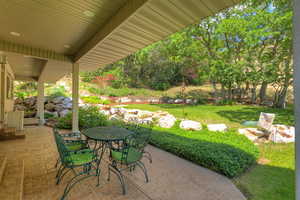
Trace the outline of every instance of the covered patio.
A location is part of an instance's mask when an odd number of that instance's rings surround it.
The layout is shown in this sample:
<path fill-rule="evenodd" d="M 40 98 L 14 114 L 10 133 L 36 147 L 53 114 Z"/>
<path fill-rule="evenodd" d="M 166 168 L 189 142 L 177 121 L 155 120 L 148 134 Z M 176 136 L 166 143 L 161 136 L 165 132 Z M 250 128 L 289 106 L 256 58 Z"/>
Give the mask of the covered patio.
<path fill-rule="evenodd" d="M 158 200 L 162 199 L 167 200 L 180 200 L 185 199 L 194 200 L 243 200 L 245 198 L 229 179 L 223 176 L 166 152 L 149 145 L 147 150 L 151 152 L 154 159 L 152 164 L 145 160 L 150 179 L 150 183 L 145 183 L 141 171 L 137 170 L 133 172 L 126 172 L 126 179 L 128 191 L 126 195 L 122 195 L 121 189 L 116 176 L 112 176 L 111 182 L 107 182 L 107 160 L 101 164 L 102 169 L 100 182 L 100 186 L 96 187 L 96 178 L 91 178 L 81 182 L 75 186 L 69 194 L 68 199 L 73 200 L 79 199 L 84 200 L 108 200 L 112 199 L 125 200 L 129 199 L 146 200 Z M 42 126 L 34 126 L 25 129 L 26 135 L 26 139 L 4 141 L 0 142 L 0 157 L 7 156 L 6 169 L 3 175 L 0 191 L 0 199 L 4 199 L 11 200 L 15 199 L 34 200 L 40 200 L 59 199 L 69 178 L 67 176 L 60 185 L 55 185 L 55 175 L 57 170 L 54 166 L 58 155 L 55 144 L 51 128 Z"/>
<path fill-rule="evenodd" d="M 25 1 L 11 0 L 3 1 L 0 11 L 0 22 L 2 26 L 0 33 L 0 67 L 1 71 L 0 82 L 0 130 L 12 127 L 25 135 L 25 139 L 0 141 L 0 199 L 18 200 L 51 199 L 59 199 L 66 183 L 55 185 L 55 174 L 57 170 L 54 166 L 58 155 L 56 149 L 51 129 L 44 126 L 44 83 L 54 83 L 66 74 L 72 73 L 72 131 L 78 132 L 79 71 L 95 70 L 102 66 L 112 63 L 177 31 L 208 16 L 213 15 L 240 2 L 240 0 L 164 0 L 133 0 L 61 1 L 57 0 L 49 1 Z M 103 171 L 101 177 L 101 187 L 94 187 L 96 181 L 92 178 L 78 184 L 70 194 L 69 199 L 101 199 L 105 200 L 114 199 L 181 199 L 214 199 L 231 200 L 246 199 L 228 178 L 201 167 L 151 146 L 149 148 L 154 160 L 153 165 L 145 161 L 149 171 L 150 182 L 146 185 L 137 171 L 125 174 L 128 187 L 128 195 L 122 196 L 117 179 L 113 176 L 110 182 L 106 182 L 106 165 L 102 163 Z M 12 89 L 14 80 L 34 81 L 38 83 L 38 97 L 37 116 L 40 126 L 22 129 L 23 122 L 19 115 L 14 115 Z M 297 90 L 300 75 L 299 70 L 295 72 L 295 85 Z M 296 104 L 296 116 L 300 113 L 299 109 Z M 296 65 L 299 65 L 299 57 L 295 56 L 297 60 Z M 297 103 L 299 95 L 295 97 Z M 297 130 L 299 125 L 297 118 Z"/>

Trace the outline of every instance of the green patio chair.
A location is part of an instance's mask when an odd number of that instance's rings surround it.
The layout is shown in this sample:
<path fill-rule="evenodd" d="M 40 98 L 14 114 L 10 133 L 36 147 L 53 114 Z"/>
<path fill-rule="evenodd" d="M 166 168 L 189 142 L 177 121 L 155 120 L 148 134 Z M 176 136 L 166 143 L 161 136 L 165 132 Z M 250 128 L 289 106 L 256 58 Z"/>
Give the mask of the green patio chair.
<path fill-rule="evenodd" d="M 145 150 L 145 148 L 148 144 L 149 143 L 152 130 L 152 126 L 150 127 L 143 127 L 139 125 L 135 124 L 127 124 L 123 126 L 125 127 L 125 128 L 136 133 L 144 134 L 146 136 L 145 139 L 144 144 L 145 146 L 143 148 L 143 157 L 147 158 L 148 159 L 151 164 L 152 162 L 152 157 L 151 153 Z"/>
<path fill-rule="evenodd" d="M 88 144 L 86 140 L 81 140 L 81 134 L 80 132 L 76 133 L 74 132 L 70 132 L 72 133 L 60 134 L 60 135 L 64 140 L 66 144 L 66 148 L 71 151 L 75 151 L 89 148 Z M 57 128 L 55 126 L 53 129 L 53 133 L 55 133 L 55 132 L 59 134 L 59 132 Z M 59 157 L 55 165 L 55 167 L 56 169 L 60 162 L 60 161 Z"/>
<path fill-rule="evenodd" d="M 108 166 L 108 182 L 110 179 L 110 173 L 112 172 L 117 175 L 122 187 L 123 194 L 126 195 L 126 187 L 124 177 L 122 171 L 129 169 L 130 171 L 134 170 L 137 165 L 144 173 L 146 182 L 149 182 L 147 171 L 145 166 L 141 160 L 143 157 L 145 147 L 148 141 L 149 136 L 149 132 L 142 132 L 140 133 L 136 133 L 129 136 L 124 141 L 112 143 L 110 147 L 110 159 L 111 163 Z"/>
<path fill-rule="evenodd" d="M 96 152 L 90 149 L 73 150 L 69 150 L 67 146 L 66 140 L 64 140 L 62 136 L 56 131 L 54 133 L 58 151 L 59 153 L 61 163 L 61 167 L 59 168 L 57 177 L 56 184 L 59 184 L 67 173 L 71 171 L 74 173 L 74 177 L 71 178 L 68 183 L 60 200 L 64 200 L 68 194 L 75 184 L 89 177 L 94 176 L 98 176 L 97 185 L 99 185 L 99 171 L 97 167 L 98 161 Z"/>

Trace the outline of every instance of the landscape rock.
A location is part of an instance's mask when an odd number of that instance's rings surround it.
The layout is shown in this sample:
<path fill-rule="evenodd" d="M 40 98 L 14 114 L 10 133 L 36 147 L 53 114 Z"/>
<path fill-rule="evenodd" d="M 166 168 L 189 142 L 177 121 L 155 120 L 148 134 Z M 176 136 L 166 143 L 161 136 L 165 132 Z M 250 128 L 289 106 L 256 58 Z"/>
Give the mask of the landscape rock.
<path fill-rule="evenodd" d="M 181 129 L 188 130 L 195 130 L 193 131 L 201 130 L 202 128 L 202 126 L 200 122 L 189 120 L 183 120 L 185 121 L 181 121 L 180 125 L 179 125 Z"/>
<path fill-rule="evenodd" d="M 54 108 L 55 111 L 60 112 L 60 111 L 64 110 L 64 105 L 62 104 L 56 104 Z"/>
<path fill-rule="evenodd" d="M 124 120 L 125 122 L 136 123 L 138 122 L 138 118 L 136 114 L 134 114 L 126 113 L 124 116 Z"/>
<path fill-rule="evenodd" d="M 118 121 L 123 119 L 119 116 L 120 115 L 115 114 L 113 116 L 112 114 L 109 118 L 109 120 L 115 120 Z"/>
<path fill-rule="evenodd" d="M 177 104 L 184 103 L 184 100 L 182 99 L 175 99 L 174 102 L 175 103 Z"/>
<path fill-rule="evenodd" d="M 14 110 L 19 111 L 24 111 L 28 108 L 26 106 L 18 104 L 14 105 Z"/>
<path fill-rule="evenodd" d="M 24 101 L 20 98 L 16 98 L 18 99 L 15 99 L 14 103 L 17 104 L 22 104 L 23 102 Z"/>
<path fill-rule="evenodd" d="M 70 104 L 70 102 L 72 106 L 72 99 L 68 97 L 65 97 L 63 101 L 62 100 L 62 104 L 67 105 L 65 104 Z"/>
<path fill-rule="evenodd" d="M 137 123 L 140 124 L 147 124 L 148 125 L 153 123 L 153 118 L 151 117 L 147 117 L 149 118 L 138 118 L 138 119 Z"/>
<path fill-rule="evenodd" d="M 163 128 L 170 128 L 175 124 L 176 120 L 176 119 L 173 115 L 167 114 L 169 115 L 164 116 L 160 118 L 159 117 L 158 124 L 159 126 Z"/>
<path fill-rule="evenodd" d="M 208 124 L 207 127 L 209 131 L 219 131 L 223 132 L 227 130 L 227 126 L 224 124 Z"/>
<path fill-rule="evenodd" d="M 186 99 L 185 103 L 188 104 L 193 104 L 194 103 L 192 99 Z"/>
<path fill-rule="evenodd" d="M 110 111 L 108 110 L 100 110 L 99 112 L 107 116 L 111 115 L 110 114 Z"/>
<path fill-rule="evenodd" d="M 278 125 L 273 125 L 272 128 L 271 134 L 270 134 L 268 139 L 276 143 L 285 143 L 294 142 L 295 140 L 295 128 L 293 126 L 289 126 L 277 124 Z"/>
<path fill-rule="evenodd" d="M 67 104 L 63 104 L 63 108 L 68 109 L 72 109 L 72 103 L 65 103 Z"/>
<path fill-rule="evenodd" d="M 65 98 L 66 97 L 60 96 L 53 98 L 52 101 L 54 104 L 62 104 Z"/>
<path fill-rule="evenodd" d="M 24 105 L 25 104 L 29 106 L 33 106 L 36 102 L 37 97 L 33 96 L 33 97 L 26 98 L 24 101 Z"/>
<path fill-rule="evenodd" d="M 45 105 L 45 109 L 49 111 L 55 111 L 55 104 L 51 103 L 49 103 Z"/>

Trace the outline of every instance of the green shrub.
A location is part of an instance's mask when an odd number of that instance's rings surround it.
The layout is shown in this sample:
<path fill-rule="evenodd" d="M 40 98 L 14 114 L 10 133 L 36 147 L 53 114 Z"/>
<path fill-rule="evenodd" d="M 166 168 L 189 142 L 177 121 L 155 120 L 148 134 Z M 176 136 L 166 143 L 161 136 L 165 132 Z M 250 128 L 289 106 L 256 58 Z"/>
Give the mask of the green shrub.
<path fill-rule="evenodd" d="M 56 87 L 51 87 L 46 89 L 47 92 L 50 99 L 51 99 L 61 96 L 65 97 L 69 96 L 67 94 L 67 90 L 62 86 L 54 86 Z"/>
<path fill-rule="evenodd" d="M 44 118 L 46 119 L 55 118 L 55 115 L 51 113 L 47 112 L 44 113 Z"/>
<path fill-rule="evenodd" d="M 100 113 L 98 108 L 94 106 L 89 106 L 87 107 L 80 107 L 79 110 L 79 128 L 81 129 L 107 125 L 108 121 L 107 122 L 107 117 L 101 113 Z M 72 114 L 70 111 L 66 116 L 59 118 L 57 125 L 58 128 L 67 129 L 71 129 L 72 127 Z"/>
<path fill-rule="evenodd" d="M 259 153 L 258 148 L 250 141 L 246 137 L 234 132 L 211 132 L 207 130 L 195 131 L 192 132 L 183 130 L 176 127 L 170 129 L 166 129 L 155 127 L 151 139 L 151 144 L 191 161 L 231 178 L 238 176 L 255 163 Z"/>
<path fill-rule="evenodd" d="M 85 97 L 81 97 L 81 98 L 85 103 L 96 104 L 103 104 L 107 105 L 111 103 L 109 100 L 102 99 L 96 96 L 87 96 Z"/>

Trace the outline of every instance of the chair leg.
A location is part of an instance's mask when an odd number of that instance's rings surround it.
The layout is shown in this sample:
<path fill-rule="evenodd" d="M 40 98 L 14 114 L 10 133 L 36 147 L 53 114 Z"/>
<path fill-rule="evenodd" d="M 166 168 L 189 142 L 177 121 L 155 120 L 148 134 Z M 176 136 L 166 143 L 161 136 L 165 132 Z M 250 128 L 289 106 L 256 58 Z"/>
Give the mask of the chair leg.
<path fill-rule="evenodd" d="M 55 165 L 55 168 L 57 168 L 60 161 L 60 158 L 58 158 Z"/>
<path fill-rule="evenodd" d="M 79 173 L 70 180 L 65 188 L 64 192 L 60 200 L 64 200 L 67 196 L 70 191 L 75 185 L 76 184 L 81 181 L 89 177 L 94 176 L 96 176 L 91 174 L 83 177 L 82 177 L 77 180 L 75 180 L 76 178 L 82 176 L 80 175 L 85 175 L 85 173 Z"/>
<path fill-rule="evenodd" d="M 109 167 L 112 172 L 116 174 L 121 184 L 123 196 L 124 195 L 126 194 L 126 188 L 123 174 L 121 172 L 116 166 L 110 164 Z"/>
<path fill-rule="evenodd" d="M 151 164 L 152 162 L 152 156 L 149 152 L 145 151 L 143 153 L 145 154 L 142 156 L 148 159 Z"/>
<path fill-rule="evenodd" d="M 71 168 L 69 169 L 68 169 L 62 174 L 61 175 L 59 178 L 59 180 L 58 178 L 56 184 L 58 185 L 62 180 L 65 175 L 70 171 L 73 169 Z"/>
<path fill-rule="evenodd" d="M 149 180 L 146 167 L 145 166 L 141 161 L 139 161 L 137 162 L 137 166 L 139 166 L 142 170 L 144 173 L 147 184 L 149 181 Z"/>

